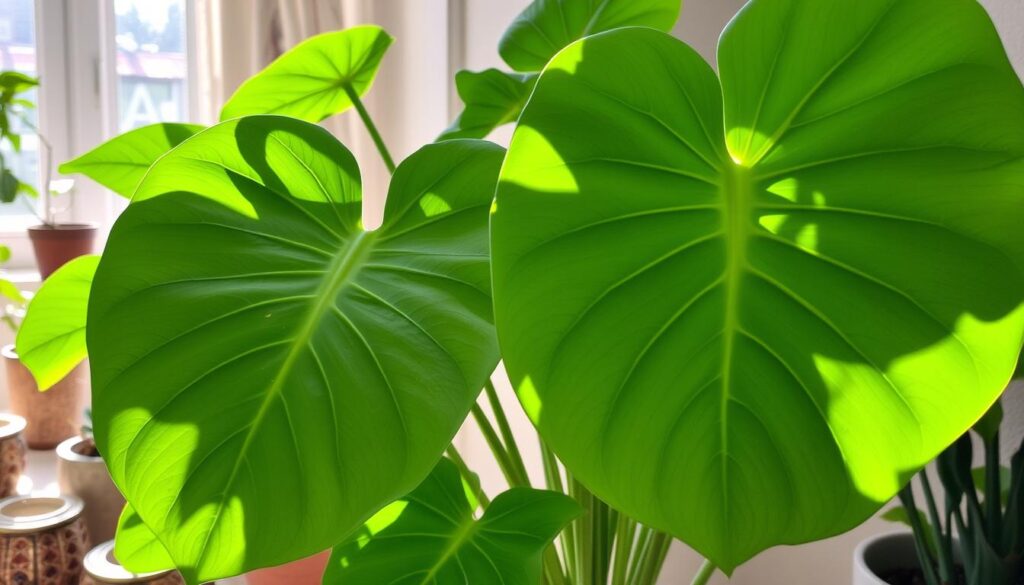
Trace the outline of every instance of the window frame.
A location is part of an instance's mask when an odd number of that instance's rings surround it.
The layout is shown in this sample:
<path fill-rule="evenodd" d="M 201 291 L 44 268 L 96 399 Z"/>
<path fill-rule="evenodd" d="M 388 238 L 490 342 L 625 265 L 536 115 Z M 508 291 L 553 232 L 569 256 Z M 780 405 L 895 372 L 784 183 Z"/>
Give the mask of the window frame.
<path fill-rule="evenodd" d="M 61 163 L 85 152 L 117 134 L 117 74 L 116 23 L 113 0 L 34 0 L 37 66 L 40 79 L 38 111 L 40 132 L 53 144 L 52 177 L 57 179 L 56 167 Z M 113 221 L 128 204 L 124 199 L 85 177 L 75 176 L 75 191 L 64 211 L 56 215 L 58 221 L 72 223 L 94 223 L 100 227 L 95 251 L 101 250 Z M 40 222 L 30 214 L 0 217 L 0 242 L 11 247 L 12 258 L 4 268 L 19 283 L 39 280 L 27 228 Z M 187 118 L 194 118 L 197 111 L 195 0 L 184 0 L 186 68 Z M 44 173 L 40 162 L 40 184 Z"/>

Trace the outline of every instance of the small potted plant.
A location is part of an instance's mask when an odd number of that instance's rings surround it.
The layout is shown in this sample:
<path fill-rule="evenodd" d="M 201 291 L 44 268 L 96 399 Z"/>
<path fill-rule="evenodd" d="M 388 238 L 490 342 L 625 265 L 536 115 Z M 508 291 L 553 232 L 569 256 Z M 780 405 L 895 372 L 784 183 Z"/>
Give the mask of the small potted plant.
<path fill-rule="evenodd" d="M 75 495 L 85 502 L 84 516 L 91 538 L 99 543 L 113 538 L 119 517 L 126 501 L 111 480 L 107 467 L 98 450 L 93 438 L 90 412 L 87 408 L 84 413 L 84 423 L 78 436 L 68 438 L 57 446 L 58 465 L 57 469 L 58 483 L 62 493 Z"/>
<path fill-rule="evenodd" d="M 855 585 L 1018 585 L 1024 577 L 1024 444 L 1020 445 L 1012 457 L 1009 469 L 1000 464 L 1000 427 L 1003 417 L 1002 403 L 997 402 L 973 428 L 938 457 L 935 466 L 945 497 L 937 499 L 926 470 L 917 476 L 924 507 L 922 511 L 912 481 L 899 494 L 900 506 L 885 512 L 884 518 L 909 525 L 912 532 L 901 532 L 874 537 L 861 544 L 855 552 Z M 984 465 L 973 468 L 975 443 L 982 445 Z M 1024 371 L 1019 363 L 1014 379 L 1020 378 Z"/>
<path fill-rule="evenodd" d="M 29 117 L 28 112 L 35 108 L 35 104 L 23 95 L 39 85 L 39 80 L 15 71 L 0 72 L 0 141 L 6 141 L 16 153 L 21 151 L 22 137 L 13 121 L 17 121 L 37 135 L 42 150 L 41 154 L 44 173 L 42 196 L 39 206 L 28 202 L 26 198 L 38 199 L 40 195 L 38 190 L 15 176 L 4 157 L 0 154 L 0 202 L 7 203 L 24 202 L 41 223 L 28 228 L 40 273 L 44 279 L 69 260 L 92 252 L 97 228 L 94 224 L 56 222 L 55 215 L 63 210 L 53 205 L 53 198 L 71 193 L 74 182 L 68 179 L 51 181 L 53 150 L 51 145 Z"/>

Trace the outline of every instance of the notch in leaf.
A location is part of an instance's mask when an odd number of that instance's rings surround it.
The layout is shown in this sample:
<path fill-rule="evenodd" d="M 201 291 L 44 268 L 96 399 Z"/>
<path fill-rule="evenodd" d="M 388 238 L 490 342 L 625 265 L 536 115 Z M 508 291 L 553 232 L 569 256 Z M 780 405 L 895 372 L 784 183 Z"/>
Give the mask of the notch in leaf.
<path fill-rule="evenodd" d="M 362 25 L 335 32 L 320 34 L 307 39 L 284 53 L 263 70 L 243 83 L 221 110 L 221 120 L 256 114 L 274 114 L 285 115 L 315 123 L 348 109 L 370 89 L 382 59 L 393 40 L 381 27 L 370 25 Z"/>
<path fill-rule="evenodd" d="M 541 575 L 542 553 L 565 526 L 582 512 L 573 498 L 555 492 L 525 488 L 514 488 L 497 496 L 478 520 L 475 515 L 478 505 L 456 466 L 447 459 L 442 459 L 427 479 L 413 492 L 385 507 L 345 541 L 335 547 L 323 581 L 324 585 L 360 585 L 370 583 L 435 583 L 439 585 L 461 585 L 467 583 L 503 583 L 507 585 L 538 585 Z"/>

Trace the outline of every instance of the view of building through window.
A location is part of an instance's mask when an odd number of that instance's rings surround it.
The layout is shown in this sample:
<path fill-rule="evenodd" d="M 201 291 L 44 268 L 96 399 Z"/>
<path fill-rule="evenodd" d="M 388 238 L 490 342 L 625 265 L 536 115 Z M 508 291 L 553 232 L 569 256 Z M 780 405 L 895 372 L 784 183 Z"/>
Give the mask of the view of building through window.
<path fill-rule="evenodd" d="M 166 121 L 184 121 L 188 116 L 188 80 L 186 0 L 114 0 L 115 31 L 113 42 L 116 60 L 115 103 L 109 104 L 116 114 L 116 126 L 110 130 L 121 132 L 149 124 Z M 0 70 L 14 70 L 33 76 L 39 75 L 37 53 L 36 0 L 0 0 Z M 10 144 L 0 146 L 5 161 L 15 176 L 39 190 L 41 157 L 40 142 L 33 129 L 37 125 L 38 113 L 35 109 L 25 109 L 24 120 L 12 117 L 13 130 L 22 135 L 21 152 L 14 152 Z M 21 199 L 13 205 L 0 205 L 0 216 L 29 215 L 31 202 Z M 24 96 L 38 105 L 38 91 L 34 90 Z"/>
<path fill-rule="evenodd" d="M 181 121 L 187 117 L 188 111 L 185 0 L 116 0 L 114 7 L 116 19 L 118 130 L 123 131 L 162 121 Z"/>

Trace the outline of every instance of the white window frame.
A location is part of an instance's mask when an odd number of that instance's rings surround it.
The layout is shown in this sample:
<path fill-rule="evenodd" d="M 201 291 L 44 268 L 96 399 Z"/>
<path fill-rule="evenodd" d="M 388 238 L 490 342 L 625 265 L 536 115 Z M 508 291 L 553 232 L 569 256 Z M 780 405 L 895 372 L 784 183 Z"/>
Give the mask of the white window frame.
<path fill-rule="evenodd" d="M 35 0 L 37 72 L 41 80 L 38 106 L 40 130 L 53 146 L 53 178 L 57 177 L 56 167 L 62 162 L 88 151 L 117 134 L 117 92 L 114 0 Z M 100 227 L 96 250 L 101 251 L 111 224 L 126 204 L 124 199 L 83 176 L 76 176 L 75 192 L 66 211 L 56 217 L 60 222 L 95 223 Z M 4 267 L 17 281 L 30 282 L 38 279 L 27 228 L 40 222 L 28 214 L 0 218 L 0 242 L 12 248 L 12 260 Z M 194 0 L 185 0 L 188 112 L 191 118 L 197 110 Z M 43 179 L 43 164 L 40 160 L 40 185 Z"/>

